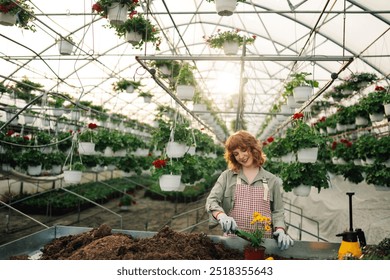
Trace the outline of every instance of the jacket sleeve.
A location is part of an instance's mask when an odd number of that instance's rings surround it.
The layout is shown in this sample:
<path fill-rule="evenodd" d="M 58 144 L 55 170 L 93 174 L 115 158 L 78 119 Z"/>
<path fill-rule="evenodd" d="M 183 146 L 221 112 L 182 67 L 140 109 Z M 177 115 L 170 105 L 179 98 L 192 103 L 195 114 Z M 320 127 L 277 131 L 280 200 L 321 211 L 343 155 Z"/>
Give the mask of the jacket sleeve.
<path fill-rule="evenodd" d="M 225 211 L 222 207 L 223 199 L 224 195 L 224 191 L 226 187 L 226 174 L 224 171 L 219 177 L 215 184 L 211 190 L 209 195 L 206 200 L 206 202 L 205 209 L 209 216 L 209 227 L 212 228 L 218 225 L 219 224 L 217 220 L 213 217 L 212 212 L 215 211 L 221 211 L 225 212 Z"/>
<path fill-rule="evenodd" d="M 286 229 L 284 213 L 284 205 L 282 197 L 282 181 L 280 178 L 276 177 L 275 176 L 275 180 L 271 180 L 273 181 L 272 200 L 272 207 L 271 211 L 273 227 L 282 227 Z"/>

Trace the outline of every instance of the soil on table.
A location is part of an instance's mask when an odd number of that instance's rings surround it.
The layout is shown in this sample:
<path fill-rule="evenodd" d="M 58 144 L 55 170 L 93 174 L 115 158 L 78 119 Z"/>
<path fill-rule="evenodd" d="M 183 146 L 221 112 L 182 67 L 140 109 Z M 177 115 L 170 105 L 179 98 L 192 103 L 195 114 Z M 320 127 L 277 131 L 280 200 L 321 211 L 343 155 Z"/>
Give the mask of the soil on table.
<path fill-rule="evenodd" d="M 42 254 L 39 259 L 42 260 L 222 260 L 243 259 L 243 253 L 236 249 L 226 248 L 222 243 L 214 243 L 205 233 L 184 233 L 176 232 L 166 226 L 150 238 L 134 238 L 129 235 L 121 233 L 112 233 L 112 229 L 108 225 L 104 224 L 87 232 L 74 235 L 64 236 L 53 240 L 42 248 Z M 30 259 L 24 255 L 22 256 L 15 256 L 11 259 Z"/>

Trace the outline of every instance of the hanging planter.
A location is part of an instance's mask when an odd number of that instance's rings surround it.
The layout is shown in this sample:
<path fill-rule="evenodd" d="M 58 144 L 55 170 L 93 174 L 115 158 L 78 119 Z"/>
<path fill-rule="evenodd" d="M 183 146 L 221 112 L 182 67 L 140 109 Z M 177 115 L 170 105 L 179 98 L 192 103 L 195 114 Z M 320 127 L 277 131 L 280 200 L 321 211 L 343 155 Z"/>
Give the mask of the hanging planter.
<path fill-rule="evenodd" d="M 385 114 L 386 116 L 390 116 L 390 104 L 384 104 L 384 108 Z"/>
<path fill-rule="evenodd" d="M 81 182 L 82 176 L 82 171 L 70 170 L 65 170 L 64 173 L 64 179 L 65 183 L 70 184 L 77 184 Z"/>
<path fill-rule="evenodd" d="M 214 0 L 215 2 L 217 14 L 221 16 L 231 16 L 234 12 L 237 4 L 237 0 Z"/>
<path fill-rule="evenodd" d="M 369 119 L 370 117 L 371 122 L 379 122 L 383 120 L 384 119 L 384 115 L 381 111 L 380 113 L 373 113 L 369 114 Z"/>
<path fill-rule="evenodd" d="M 191 85 L 178 85 L 176 89 L 177 95 L 179 99 L 187 101 L 193 100 L 192 99 L 195 93 L 195 87 Z"/>
<path fill-rule="evenodd" d="M 175 175 L 165 174 L 167 175 L 162 175 L 159 179 L 159 184 L 162 191 L 179 191 L 179 190 L 181 186 L 181 175 Z"/>
<path fill-rule="evenodd" d="M 115 25 L 122 24 L 126 21 L 129 7 L 127 6 L 129 5 L 124 5 L 117 2 L 118 3 L 113 3 L 107 10 L 107 18 L 108 18 L 111 25 Z"/>
<path fill-rule="evenodd" d="M 166 148 L 166 153 L 169 158 L 179 158 L 183 157 L 186 152 L 186 145 L 178 142 L 172 141 L 171 141 L 167 143 Z"/>
<path fill-rule="evenodd" d="M 304 197 L 308 197 L 310 193 L 311 189 L 311 186 L 302 184 L 300 184 L 300 185 L 294 188 L 293 189 L 293 193 L 297 196 Z"/>
<path fill-rule="evenodd" d="M 239 43 L 235 41 L 227 41 L 223 43 L 223 50 L 226 56 L 227 55 L 233 55 L 237 54 L 239 47 Z"/>
<path fill-rule="evenodd" d="M 312 87 L 306 86 L 298 86 L 293 89 L 293 95 L 296 103 L 303 103 L 307 101 L 310 97 L 312 92 Z"/>
<path fill-rule="evenodd" d="M 113 83 L 113 90 L 117 92 L 121 92 L 125 91 L 128 93 L 133 93 L 134 91 L 135 90 L 142 86 L 141 82 L 140 81 L 136 81 L 124 79 L 121 79 L 115 83 Z"/>
<path fill-rule="evenodd" d="M 58 41 L 57 46 L 58 44 L 59 53 L 62 55 L 69 55 L 72 53 L 74 44 L 73 39 L 69 36 L 65 38 L 62 38 Z"/>
<path fill-rule="evenodd" d="M 126 41 L 134 46 L 138 45 L 142 39 L 142 34 L 139 33 L 134 31 L 129 31 L 127 32 L 126 33 Z"/>
<path fill-rule="evenodd" d="M 303 148 L 298 150 L 297 153 L 297 159 L 299 162 L 306 163 L 313 163 L 317 161 L 318 153 L 318 147 L 314 147 L 312 148 Z"/>
<path fill-rule="evenodd" d="M 40 164 L 35 166 L 31 165 L 27 166 L 27 174 L 33 176 L 39 176 L 41 174 L 42 170 L 42 164 Z"/>
<path fill-rule="evenodd" d="M 12 26 L 16 24 L 17 17 L 16 14 L 4 13 L 0 13 L 0 24 L 6 26 Z"/>
<path fill-rule="evenodd" d="M 78 147 L 79 154 L 84 155 L 92 155 L 96 153 L 95 150 L 95 143 L 89 142 L 79 142 Z"/>

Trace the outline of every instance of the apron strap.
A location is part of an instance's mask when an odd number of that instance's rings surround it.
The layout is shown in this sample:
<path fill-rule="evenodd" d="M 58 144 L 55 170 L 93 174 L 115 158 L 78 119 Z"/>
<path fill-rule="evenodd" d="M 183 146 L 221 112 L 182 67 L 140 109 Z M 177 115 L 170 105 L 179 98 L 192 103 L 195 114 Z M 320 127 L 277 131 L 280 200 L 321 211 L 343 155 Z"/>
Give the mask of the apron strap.
<path fill-rule="evenodd" d="M 237 182 L 235 183 L 240 185 L 241 183 L 241 179 L 238 175 L 237 177 Z"/>
<path fill-rule="evenodd" d="M 264 178 L 263 176 L 262 180 L 264 189 L 264 193 L 263 200 L 267 200 L 268 199 L 268 195 L 269 189 L 268 182 L 267 178 Z"/>

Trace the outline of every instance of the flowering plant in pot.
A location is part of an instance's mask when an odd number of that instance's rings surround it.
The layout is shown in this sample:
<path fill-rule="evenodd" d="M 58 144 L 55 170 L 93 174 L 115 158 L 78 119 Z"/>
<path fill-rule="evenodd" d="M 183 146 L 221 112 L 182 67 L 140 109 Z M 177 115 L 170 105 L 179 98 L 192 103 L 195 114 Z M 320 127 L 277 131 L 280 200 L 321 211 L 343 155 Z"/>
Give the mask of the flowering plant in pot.
<path fill-rule="evenodd" d="M 97 13 L 101 16 L 107 19 L 108 9 L 116 5 L 120 5 L 122 7 L 127 6 L 127 11 L 131 11 L 129 12 L 135 11 L 136 7 L 139 6 L 139 0 L 100 0 L 95 2 L 92 6 L 92 11 Z"/>
<path fill-rule="evenodd" d="M 269 217 L 262 216 L 260 213 L 255 211 L 253 214 L 253 218 L 250 224 L 254 227 L 253 231 L 236 230 L 235 234 L 240 237 L 250 242 L 244 249 L 245 259 L 264 259 L 265 247 L 261 245 L 264 243 L 264 239 L 267 234 L 271 235 L 271 221 Z"/>
<path fill-rule="evenodd" d="M 252 44 L 256 41 L 256 36 L 254 35 L 249 37 L 244 35 L 241 35 L 239 29 L 235 29 L 230 31 L 223 31 L 222 33 L 221 29 L 218 29 L 216 34 L 209 36 L 203 36 L 203 37 L 208 45 L 212 48 L 221 49 L 223 48 L 225 42 L 234 42 L 238 43 L 238 46 L 241 47 L 244 43 L 248 44 Z"/>
<path fill-rule="evenodd" d="M 333 141 L 331 147 L 331 152 L 333 159 L 334 160 L 338 160 L 337 164 L 345 163 L 354 160 L 355 156 L 353 152 L 353 143 L 350 141 L 346 139 L 343 138 L 338 141 Z"/>
<path fill-rule="evenodd" d="M 346 80 L 346 83 L 350 84 L 350 87 L 355 90 L 359 90 L 378 80 L 378 78 L 376 74 L 374 73 L 369 73 L 364 72 L 360 73 L 354 73 L 349 76 Z"/>
<path fill-rule="evenodd" d="M 141 86 L 141 82 L 139 81 L 135 81 L 124 79 L 120 79 L 120 80 L 112 84 L 113 85 L 113 89 L 114 91 L 119 92 L 126 91 L 130 93 L 128 90 L 128 87 L 132 86 L 134 91 L 136 89 L 137 89 Z"/>
<path fill-rule="evenodd" d="M 172 159 L 163 159 L 158 159 L 152 162 L 152 166 L 151 170 L 152 178 L 158 178 L 161 190 L 166 191 L 179 191 L 181 186 L 181 173 L 184 167 L 181 161 L 177 159 Z"/>
<path fill-rule="evenodd" d="M 161 43 L 161 39 L 159 35 L 160 31 L 156 26 L 152 24 L 150 20 L 146 18 L 143 14 L 139 14 L 135 15 L 132 13 L 129 18 L 122 24 L 111 26 L 116 30 L 116 34 L 120 37 L 126 38 L 126 40 L 131 42 L 133 46 L 137 49 L 141 49 L 145 42 L 151 42 L 155 47 L 158 51 Z M 140 35 L 135 39 L 129 39 L 128 34 L 132 32 L 138 33 Z"/>
<path fill-rule="evenodd" d="M 0 14 L 3 14 L 4 16 L 14 18 L 10 21 L 4 19 L 0 16 L 0 24 L 11 26 L 15 24 L 20 28 L 33 31 L 33 32 L 37 31 L 33 22 L 35 19 L 34 12 L 34 8 L 29 5 L 27 0 L 21 0 L 17 1 L 9 0 L 0 0 Z"/>
<path fill-rule="evenodd" d="M 285 97 L 289 96 L 294 95 L 295 100 L 297 103 L 301 103 L 307 100 L 310 96 L 310 95 L 312 88 L 317 88 L 319 85 L 318 81 L 309 79 L 306 77 L 311 75 L 311 73 L 305 72 L 298 72 L 290 75 L 290 76 L 292 78 L 289 82 L 285 83 L 283 96 Z M 305 92 L 303 97 L 299 96 L 297 96 L 297 88 L 301 88 L 299 87 L 303 87 L 308 89 Z"/>

